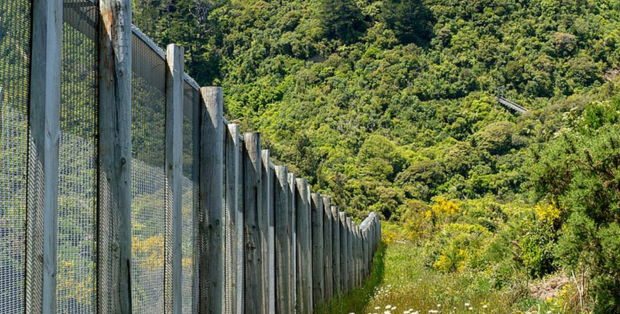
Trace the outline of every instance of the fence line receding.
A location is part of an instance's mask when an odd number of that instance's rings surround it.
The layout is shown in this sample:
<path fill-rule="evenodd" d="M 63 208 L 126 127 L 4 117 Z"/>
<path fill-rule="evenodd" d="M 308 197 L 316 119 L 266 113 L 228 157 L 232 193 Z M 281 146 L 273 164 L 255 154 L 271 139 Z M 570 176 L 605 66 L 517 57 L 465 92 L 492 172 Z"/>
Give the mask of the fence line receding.
<path fill-rule="evenodd" d="M 239 127 L 224 120 L 222 89 L 218 87 L 201 88 L 183 69 L 183 48 L 170 44 L 165 52 L 130 23 L 130 0 L 73 0 L 51 1 L 29 0 L 0 0 L 0 189 L 0 308 L 3 313 L 252 313 L 311 313 L 318 305 L 361 285 L 370 274 L 372 260 L 381 236 L 379 215 L 373 212 L 358 226 L 347 214 L 339 211 L 329 196 L 316 193 L 304 178 L 299 178 L 285 166 L 272 164 L 268 150 L 262 150 L 260 133 L 240 133 Z"/>

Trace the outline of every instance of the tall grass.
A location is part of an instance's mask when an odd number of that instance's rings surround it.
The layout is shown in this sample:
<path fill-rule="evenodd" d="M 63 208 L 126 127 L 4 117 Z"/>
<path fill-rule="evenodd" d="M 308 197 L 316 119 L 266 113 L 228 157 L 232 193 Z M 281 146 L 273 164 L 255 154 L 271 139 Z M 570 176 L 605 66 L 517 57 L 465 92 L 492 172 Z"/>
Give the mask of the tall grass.
<path fill-rule="evenodd" d="M 424 265 L 424 248 L 409 242 L 394 241 L 389 244 L 381 243 L 374 257 L 371 274 L 362 287 L 339 295 L 326 304 L 319 304 L 314 311 L 318 314 L 345 314 L 354 313 L 358 314 L 375 313 L 382 314 L 391 313 L 420 314 L 424 313 L 479 314 L 497 314 L 520 313 L 526 314 L 571 313 L 563 311 L 552 303 L 528 297 L 526 291 L 509 288 L 498 290 L 493 287 L 490 279 L 483 273 L 442 273 Z"/>
<path fill-rule="evenodd" d="M 470 274 L 446 274 L 434 271 L 424 266 L 422 257 L 423 249 L 412 244 L 393 242 L 387 249 L 385 260 L 385 269 L 384 280 L 377 288 L 373 298 L 365 309 L 363 313 L 383 313 L 387 306 L 394 313 L 402 313 L 411 309 L 411 312 L 427 313 L 437 311 L 444 313 L 511 313 L 511 305 L 515 298 L 509 293 L 494 290 L 490 284 L 489 280 Z"/>
<path fill-rule="evenodd" d="M 360 307 L 362 301 L 348 308 L 354 313 L 395 313 L 416 314 L 429 313 L 474 314 L 491 313 L 495 314 L 514 313 L 534 314 L 563 313 L 575 313 L 562 311 L 555 302 L 549 302 L 528 297 L 527 292 L 518 288 L 506 288 L 502 290 L 498 290 L 492 286 L 491 279 L 483 273 L 466 272 L 462 273 L 442 273 L 424 265 L 424 248 L 408 242 L 392 242 L 383 250 L 382 281 L 366 289 L 375 288 L 369 301 L 366 296 L 363 303 L 366 307 Z"/>
<path fill-rule="evenodd" d="M 345 293 L 339 294 L 329 302 L 325 304 L 320 304 L 316 307 L 315 312 L 317 314 L 334 314 L 363 313 L 363 311 L 367 306 L 374 294 L 374 293 L 383 280 L 385 271 L 385 255 L 387 246 L 381 241 L 373 258 L 373 265 L 370 276 L 365 281 L 362 287 L 357 288 Z"/>

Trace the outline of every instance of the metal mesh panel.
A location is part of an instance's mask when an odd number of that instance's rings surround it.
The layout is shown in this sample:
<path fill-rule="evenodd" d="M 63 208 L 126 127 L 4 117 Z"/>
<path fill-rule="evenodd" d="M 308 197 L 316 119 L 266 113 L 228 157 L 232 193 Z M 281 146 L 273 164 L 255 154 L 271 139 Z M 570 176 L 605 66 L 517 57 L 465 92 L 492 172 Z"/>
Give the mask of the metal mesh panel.
<path fill-rule="evenodd" d="M 0 194 L 0 311 L 11 314 L 24 312 L 25 255 L 26 179 L 27 157 L 27 114 L 29 83 L 31 1 L 26 0 L 1 0 L 0 5 Z"/>
<path fill-rule="evenodd" d="M 132 212 L 132 292 L 134 313 L 164 313 L 164 235 L 166 202 L 165 198 L 166 183 L 164 167 L 165 161 L 165 61 L 140 38 L 133 35 L 133 70 L 134 74 L 132 84 L 133 101 L 132 106 L 132 193 L 133 197 Z M 141 74 L 149 73 L 148 78 Z"/>
<path fill-rule="evenodd" d="M 198 134 L 197 120 L 199 116 L 196 111 L 200 110 L 195 101 L 198 96 L 198 91 L 185 82 L 184 87 L 183 144 L 183 195 L 182 218 L 183 229 L 182 232 L 182 255 L 183 276 L 182 299 L 183 299 L 182 310 L 185 314 L 197 313 L 197 305 L 195 301 L 197 297 L 197 293 L 196 265 L 195 260 L 197 244 L 195 234 L 197 220 L 195 218 L 198 208 L 198 174 L 197 153 L 198 145 L 196 145 Z"/>
<path fill-rule="evenodd" d="M 59 154 L 59 196 L 57 290 L 57 313 L 94 313 L 96 304 L 96 276 L 95 272 L 96 250 L 96 228 L 95 223 L 96 211 L 97 145 L 96 141 L 97 121 L 97 45 L 92 35 L 96 33 L 97 7 L 89 1 L 64 0 L 64 19 L 62 52 L 61 93 L 61 132 Z"/>

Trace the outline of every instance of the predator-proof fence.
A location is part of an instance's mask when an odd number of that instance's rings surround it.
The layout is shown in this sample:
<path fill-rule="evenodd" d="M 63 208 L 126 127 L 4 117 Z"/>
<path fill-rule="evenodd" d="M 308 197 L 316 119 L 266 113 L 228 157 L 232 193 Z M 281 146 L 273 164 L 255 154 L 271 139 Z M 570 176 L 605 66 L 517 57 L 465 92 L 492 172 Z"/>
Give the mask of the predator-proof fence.
<path fill-rule="evenodd" d="M 372 212 L 359 226 L 332 204 L 329 197 L 313 193 L 306 180 L 271 162 L 269 152 L 261 148 L 260 133 L 240 133 L 239 127 L 224 120 L 222 89 L 217 87 L 200 88 L 183 70 L 183 49 L 172 44 L 162 51 L 130 23 L 130 1 L 92 0 L 0 0 L 0 312 L 10 313 L 312 313 L 313 307 L 361 284 L 370 271 L 372 258 L 381 235 L 379 216 Z"/>

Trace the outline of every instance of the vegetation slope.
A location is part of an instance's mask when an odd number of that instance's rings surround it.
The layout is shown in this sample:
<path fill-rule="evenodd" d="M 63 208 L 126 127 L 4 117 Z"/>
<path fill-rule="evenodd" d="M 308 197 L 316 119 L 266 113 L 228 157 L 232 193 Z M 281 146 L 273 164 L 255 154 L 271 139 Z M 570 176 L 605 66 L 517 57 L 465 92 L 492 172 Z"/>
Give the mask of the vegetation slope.
<path fill-rule="evenodd" d="M 187 69 L 201 85 L 223 85 L 227 116 L 247 130 L 260 130 L 273 158 L 294 165 L 299 176 L 305 176 L 316 189 L 332 195 L 335 203 L 355 217 L 364 217 L 369 211 L 377 211 L 397 230 L 390 236 L 424 247 L 426 267 L 438 273 L 482 275 L 498 292 L 508 290 L 515 295 L 532 294 L 530 281 L 554 274 L 575 277 L 560 311 L 620 312 L 620 264 L 616 258 L 620 243 L 619 175 L 620 158 L 617 127 L 620 105 L 616 84 L 620 60 L 620 1 L 558 0 L 415 0 L 282 0 L 276 1 L 160 0 L 135 0 L 134 22 L 161 45 L 172 42 L 185 46 Z M 493 96 L 502 85 L 508 97 L 532 111 L 523 115 L 514 115 L 498 105 Z"/>

